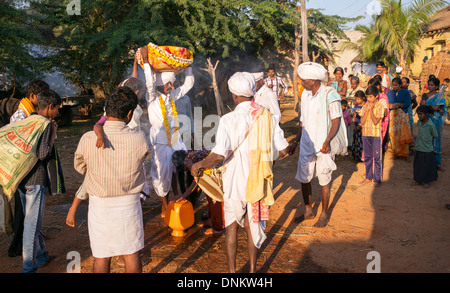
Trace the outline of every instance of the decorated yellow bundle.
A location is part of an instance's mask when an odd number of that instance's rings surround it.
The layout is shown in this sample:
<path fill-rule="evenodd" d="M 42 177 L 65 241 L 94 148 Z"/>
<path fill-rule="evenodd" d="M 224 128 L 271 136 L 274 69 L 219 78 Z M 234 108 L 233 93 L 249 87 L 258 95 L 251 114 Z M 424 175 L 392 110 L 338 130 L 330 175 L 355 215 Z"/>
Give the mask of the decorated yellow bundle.
<path fill-rule="evenodd" d="M 148 52 L 149 62 L 155 70 L 160 71 L 172 71 L 177 68 L 182 67 L 187 67 L 192 64 L 193 60 L 193 53 L 188 49 L 183 47 L 169 46 L 158 46 L 152 43 L 148 43 Z M 140 54 L 140 49 L 137 50 L 139 55 L 138 59 L 141 66 L 143 69 L 143 60 Z"/>

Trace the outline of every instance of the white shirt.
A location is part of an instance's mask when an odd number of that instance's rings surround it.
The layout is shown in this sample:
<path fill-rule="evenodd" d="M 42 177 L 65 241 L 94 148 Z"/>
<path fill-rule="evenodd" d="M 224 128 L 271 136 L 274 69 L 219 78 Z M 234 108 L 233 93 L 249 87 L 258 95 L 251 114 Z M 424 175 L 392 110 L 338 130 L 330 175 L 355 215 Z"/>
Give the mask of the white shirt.
<path fill-rule="evenodd" d="M 252 123 L 250 113 L 250 102 L 242 102 L 231 112 L 221 117 L 216 135 L 216 144 L 211 151 L 226 158 L 239 146 L 237 150 L 231 158 L 226 164 L 226 170 L 222 177 L 223 181 L 224 199 L 228 199 L 245 201 L 246 189 L 250 166 L 249 139 L 244 137 Z M 284 137 L 284 133 L 276 122 L 276 118 L 272 115 L 274 131 L 273 132 L 273 139 L 274 145 L 277 150 L 283 150 L 289 145 Z"/>
<path fill-rule="evenodd" d="M 302 124 L 302 133 L 300 143 L 300 154 L 309 156 L 315 153 L 314 142 L 316 138 L 318 124 L 317 119 L 319 118 L 318 113 L 320 103 L 319 102 L 319 97 L 325 98 L 327 87 L 322 84 L 317 93 L 313 96 L 311 91 L 304 90 L 301 97 L 300 120 Z M 331 119 L 334 119 L 342 116 L 341 111 L 341 105 L 340 101 L 336 101 L 329 104 L 329 111 Z"/>
<path fill-rule="evenodd" d="M 188 67 L 185 71 L 186 75 L 185 81 L 183 85 L 173 90 L 166 96 L 165 94 L 157 92 L 155 88 L 155 84 L 151 68 L 149 64 L 145 62 L 144 67 L 145 79 L 148 93 L 146 96 L 147 100 L 149 121 L 151 125 L 150 134 L 150 140 L 151 144 L 168 144 L 168 140 L 164 125 L 164 120 L 159 99 L 160 94 L 164 102 L 164 106 L 167 112 L 167 118 L 173 135 L 175 124 L 174 117 L 170 100 L 170 95 L 174 101 L 175 101 L 186 95 L 189 90 L 193 87 L 195 79 L 192 73 L 192 68 Z M 181 135 L 177 141 L 181 142 Z"/>
<path fill-rule="evenodd" d="M 26 113 L 21 109 L 17 109 L 15 113 L 10 117 L 10 124 L 20 121 L 21 121 L 27 118 L 28 117 Z"/>
<path fill-rule="evenodd" d="M 268 109 L 271 113 L 273 115 L 280 121 L 281 117 L 281 113 L 280 109 L 278 105 L 278 98 L 276 94 L 269 88 L 265 85 L 263 85 L 258 91 L 255 95 L 254 99 L 256 103 Z"/>

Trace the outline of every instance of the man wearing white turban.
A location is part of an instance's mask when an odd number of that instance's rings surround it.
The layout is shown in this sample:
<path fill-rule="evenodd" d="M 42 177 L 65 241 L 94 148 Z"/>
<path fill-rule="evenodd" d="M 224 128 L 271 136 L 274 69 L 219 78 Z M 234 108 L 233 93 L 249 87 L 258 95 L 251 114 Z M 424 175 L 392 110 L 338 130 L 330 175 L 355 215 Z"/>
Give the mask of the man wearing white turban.
<path fill-rule="evenodd" d="M 179 131 L 178 115 L 176 110 L 175 101 L 186 95 L 188 91 L 192 88 L 195 80 L 190 66 L 184 70 L 186 75 L 184 84 L 178 88 L 174 88 L 173 84 L 176 78 L 176 74 L 182 72 L 182 70 L 178 70 L 174 72 L 157 72 L 154 77 L 148 58 L 148 46 L 145 46 L 140 49 L 144 64 L 145 79 L 148 93 L 147 98 L 149 121 L 151 125 L 149 136 L 152 152 L 152 160 L 150 173 L 153 187 L 156 193 L 162 199 L 162 206 L 161 217 L 164 217 L 168 202 L 167 196 L 171 188 L 176 189 L 176 176 L 173 176 L 175 168 L 172 162 L 172 156 L 174 151 L 187 149 L 182 140 Z"/>
<path fill-rule="evenodd" d="M 207 158 L 193 165 L 190 172 L 194 177 L 199 176 L 199 170 L 213 167 L 222 162 L 227 170 L 222 174 L 223 186 L 224 213 L 226 232 L 226 250 L 228 262 L 229 272 L 235 272 L 237 243 L 237 234 L 238 226 L 244 227 L 247 231 L 250 268 L 250 272 L 255 272 L 257 256 L 257 251 L 266 238 L 264 233 L 266 221 L 258 217 L 262 209 L 257 213 L 254 209 L 254 205 L 247 200 L 247 186 L 254 186 L 248 183 L 251 168 L 251 151 L 255 145 L 252 138 L 254 133 L 262 133 L 265 139 L 278 150 L 277 155 L 285 156 L 289 143 L 285 140 L 283 131 L 280 129 L 275 117 L 264 108 L 253 101 L 256 90 L 256 84 L 254 76 L 247 72 L 237 72 L 229 79 L 228 84 L 234 102 L 236 106 L 234 110 L 221 117 L 216 135 L 216 144 Z M 260 121 L 266 121 L 272 128 L 259 128 Z M 250 183 L 259 184 L 260 180 L 256 179 Z M 260 132 L 254 132 L 255 129 L 265 129 Z M 274 159 L 270 156 L 270 162 Z M 256 145 L 257 149 L 262 146 Z"/>
<path fill-rule="evenodd" d="M 299 130 L 296 137 L 289 147 L 289 155 L 294 152 L 298 144 L 300 144 L 299 158 L 296 179 L 302 183 L 302 193 L 305 204 L 305 214 L 294 219 L 297 223 L 307 219 L 311 219 L 315 218 L 311 205 L 311 198 L 312 192 L 311 181 L 314 177 L 318 178 L 321 189 L 322 211 L 318 221 L 313 225 L 316 227 L 325 227 L 329 219 L 328 208 L 330 193 L 330 184 L 332 172 L 337 169 L 334 160 L 334 155 L 331 151 L 330 144 L 341 126 L 342 109 L 340 103 L 341 97 L 333 88 L 324 86 L 321 81 L 326 77 L 327 70 L 319 63 L 307 62 L 300 65 L 297 71 L 304 89 L 301 98 L 301 104 L 299 116 L 300 124 Z"/>
<path fill-rule="evenodd" d="M 281 112 L 278 103 L 278 98 L 276 94 L 269 88 L 265 84 L 263 79 L 264 75 L 262 71 L 257 73 L 251 73 L 255 78 L 256 83 L 256 87 L 255 102 L 264 107 L 268 109 L 275 117 L 279 122 L 281 118 Z"/>

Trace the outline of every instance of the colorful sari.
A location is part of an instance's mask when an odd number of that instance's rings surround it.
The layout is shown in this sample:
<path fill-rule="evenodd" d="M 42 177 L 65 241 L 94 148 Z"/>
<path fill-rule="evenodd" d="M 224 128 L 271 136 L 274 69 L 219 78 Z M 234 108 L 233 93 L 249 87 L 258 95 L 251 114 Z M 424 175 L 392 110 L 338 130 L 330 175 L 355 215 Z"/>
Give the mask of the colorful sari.
<path fill-rule="evenodd" d="M 436 164 L 437 166 L 441 166 L 442 161 L 441 160 L 441 135 L 444 128 L 444 124 L 447 117 L 447 108 L 445 98 L 442 93 L 437 93 L 426 100 L 426 104 L 432 106 L 441 106 L 442 112 L 433 112 L 433 115 L 430 115 L 430 118 L 435 125 L 436 129 L 438 133 L 438 137 L 433 139 L 433 150 L 435 154 Z"/>
<path fill-rule="evenodd" d="M 400 109 L 390 110 L 389 116 L 390 120 L 389 131 L 389 136 L 391 144 L 391 148 L 393 152 L 394 156 L 407 157 L 409 156 L 409 144 L 413 142 L 413 139 L 409 123 L 409 119 L 407 113 Z"/>
<path fill-rule="evenodd" d="M 387 115 L 383 117 L 381 121 L 382 125 L 382 143 L 383 141 L 382 147 L 383 151 L 386 151 L 387 149 L 389 138 L 389 134 L 387 137 L 386 135 L 389 131 L 389 101 L 387 95 L 384 93 L 382 93 L 378 95 L 378 99 L 382 106 L 388 111 Z"/>
<path fill-rule="evenodd" d="M 390 110 L 389 117 L 389 133 L 390 145 L 393 152 L 394 156 L 405 157 L 409 157 L 409 144 L 413 142 L 413 140 L 408 112 L 409 105 L 411 104 L 411 99 L 409 91 L 402 89 L 399 91 L 390 90 L 387 95 L 390 104 L 398 103 L 403 104 L 401 108 Z"/>

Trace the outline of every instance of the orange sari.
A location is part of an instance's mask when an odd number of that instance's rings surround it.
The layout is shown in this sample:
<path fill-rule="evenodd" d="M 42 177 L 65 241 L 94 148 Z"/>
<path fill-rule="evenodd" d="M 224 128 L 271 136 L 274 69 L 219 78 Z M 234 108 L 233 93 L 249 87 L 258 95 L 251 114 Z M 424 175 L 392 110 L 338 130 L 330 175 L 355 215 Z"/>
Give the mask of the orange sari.
<path fill-rule="evenodd" d="M 394 156 L 407 157 L 409 156 L 409 144 L 413 142 L 413 139 L 409 122 L 408 114 L 401 109 L 396 109 L 394 110 L 390 110 L 389 117 L 390 122 L 389 127 L 389 132 L 391 148 L 393 152 Z"/>

